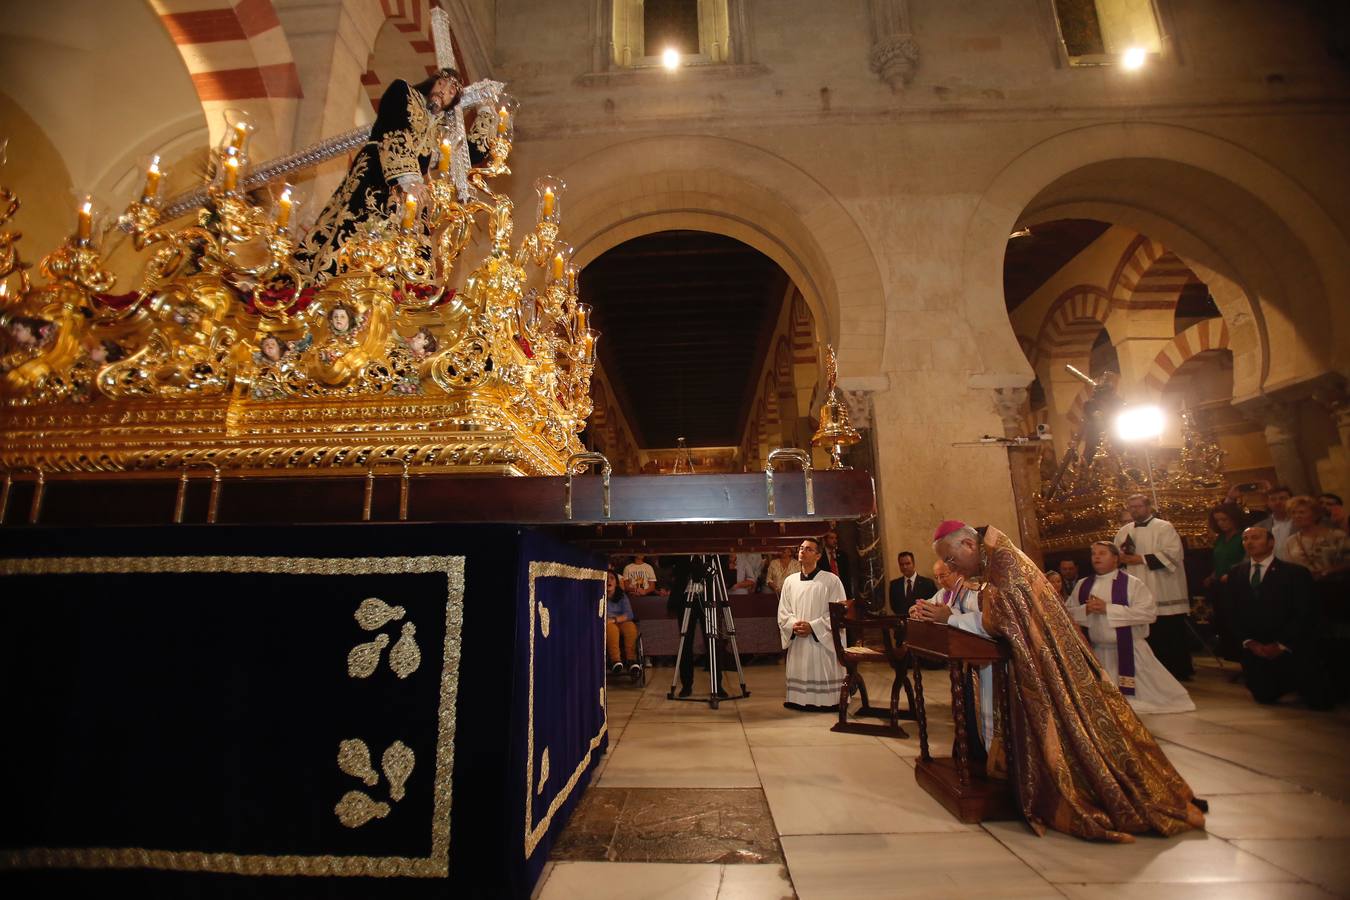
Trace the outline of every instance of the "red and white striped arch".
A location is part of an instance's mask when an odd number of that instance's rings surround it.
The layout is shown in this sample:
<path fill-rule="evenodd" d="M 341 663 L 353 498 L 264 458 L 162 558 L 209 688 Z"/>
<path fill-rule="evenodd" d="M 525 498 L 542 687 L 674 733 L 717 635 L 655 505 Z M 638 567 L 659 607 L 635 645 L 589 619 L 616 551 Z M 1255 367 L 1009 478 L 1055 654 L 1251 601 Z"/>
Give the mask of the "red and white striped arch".
<path fill-rule="evenodd" d="M 1127 246 L 1109 284 L 1109 295 L 1116 308 L 1139 309 L 1163 309 L 1174 308 L 1183 289 L 1198 278 L 1180 258 L 1159 243 L 1140 234 Z"/>
<path fill-rule="evenodd" d="M 362 75 L 362 83 L 373 108 L 378 109 L 379 99 L 392 81 L 399 78 L 416 80 L 412 76 L 433 73 L 438 69 L 431 29 L 430 10 L 440 6 L 439 0 L 378 0 L 389 24 L 397 30 L 407 42 L 419 68 L 415 71 L 380 71 L 380 66 L 372 55 L 367 71 Z M 456 67 L 467 80 L 467 75 L 460 53 L 452 35 Z"/>
<path fill-rule="evenodd" d="M 1196 323 L 1180 333 L 1158 354 L 1144 380 L 1145 386 L 1155 394 L 1160 394 L 1177 370 L 1189 360 L 1209 350 L 1231 350 L 1229 330 L 1223 318 L 1211 318 Z"/>
<path fill-rule="evenodd" d="M 1112 309 L 1112 304 L 1109 295 L 1098 287 L 1091 285 L 1078 285 L 1065 291 L 1052 305 L 1035 343 L 1033 365 L 1038 371 L 1042 363 L 1054 363 L 1058 361 L 1081 362 L 1088 358 L 1099 333 L 1105 326 Z"/>
<path fill-rule="evenodd" d="M 271 0 L 147 0 L 177 46 L 187 68 L 205 112 L 212 143 L 218 142 L 225 132 L 224 110 L 234 108 L 250 113 L 257 130 L 252 140 L 255 159 L 290 151 L 298 103 L 303 94 L 296 66 L 288 41 Z"/>

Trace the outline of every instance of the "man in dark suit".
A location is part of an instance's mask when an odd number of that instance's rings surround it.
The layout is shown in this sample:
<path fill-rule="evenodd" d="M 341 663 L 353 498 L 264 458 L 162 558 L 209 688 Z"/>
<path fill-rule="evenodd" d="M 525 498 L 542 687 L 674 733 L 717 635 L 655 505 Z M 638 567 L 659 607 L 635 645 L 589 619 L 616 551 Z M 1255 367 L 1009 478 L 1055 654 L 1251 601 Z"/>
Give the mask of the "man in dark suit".
<path fill-rule="evenodd" d="M 898 554 L 898 563 L 900 571 L 900 577 L 891 581 L 889 588 L 889 601 L 893 613 L 898 616 L 907 617 L 910 609 L 918 600 L 928 600 L 938 592 L 937 584 L 930 578 L 917 574 L 914 554 L 910 551 L 903 551 Z"/>
<path fill-rule="evenodd" d="M 1332 704 L 1330 685 L 1316 648 L 1315 584 L 1307 568 L 1275 558 L 1275 542 L 1269 529 L 1253 525 L 1244 531 L 1242 541 L 1248 557 L 1230 570 L 1226 586 L 1242 650 L 1241 663 L 1247 685 L 1257 703 L 1274 704 L 1289 691 L 1297 691 L 1311 709 L 1329 709 Z"/>
<path fill-rule="evenodd" d="M 832 530 L 825 534 L 825 552 L 819 563 L 819 567 L 824 570 L 830 571 L 838 577 L 844 586 L 846 597 L 851 600 L 855 597 L 855 590 L 852 578 L 852 571 L 851 562 L 848 554 L 839 548 L 839 534 Z"/>

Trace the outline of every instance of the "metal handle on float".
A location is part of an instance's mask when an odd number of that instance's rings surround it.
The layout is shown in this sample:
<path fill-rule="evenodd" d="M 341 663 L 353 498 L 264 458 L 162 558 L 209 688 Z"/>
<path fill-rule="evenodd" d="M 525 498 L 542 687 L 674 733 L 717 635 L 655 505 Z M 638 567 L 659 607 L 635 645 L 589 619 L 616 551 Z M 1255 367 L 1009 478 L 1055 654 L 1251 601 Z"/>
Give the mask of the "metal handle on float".
<path fill-rule="evenodd" d="M 29 516 L 29 524 L 36 524 L 38 520 L 45 489 L 45 471 L 39 466 L 23 466 L 10 470 L 6 470 L 3 485 L 0 489 L 0 524 L 4 523 L 10 493 L 15 474 L 26 472 L 35 472 L 35 486 Z"/>
<path fill-rule="evenodd" d="M 208 503 L 207 524 L 214 524 L 217 520 L 219 497 L 222 485 L 221 468 L 217 465 L 206 462 L 187 463 L 181 469 L 172 522 L 180 525 L 183 520 L 187 487 L 190 477 L 189 473 L 190 469 L 209 468 L 213 471 L 212 483 Z"/>
<path fill-rule="evenodd" d="M 382 465 L 395 464 L 402 466 L 399 508 L 399 521 L 407 521 L 410 483 L 409 464 L 404 460 L 391 457 L 382 457 L 371 462 L 367 472 L 363 506 L 362 521 L 370 521 L 371 517 L 376 468 Z"/>
<path fill-rule="evenodd" d="M 771 516 L 776 515 L 776 507 L 773 484 L 774 464 L 778 459 L 790 459 L 801 463 L 805 483 L 806 515 L 815 515 L 812 475 L 812 467 L 809 454 L 804 450 L 797 448 L 776 448 L 768 454 L 765 469 L 765 479 L 767 499 L 767 513 Z"/>
<path fill-rule="evenodd" d="M 596 452 L 586 452 L 570 455 L 566 463 L 565 496 L 564 509 L 565 517 L 569 520 L 573 519 L 573 471 L 574 465 L 580 463 L 593 464 L 600 463 L 603 481 L 603 514 L 606 519 L 610 518 L 611 512 L 611 478 L 612 468 L 610 462 L 603 454 Z"/>

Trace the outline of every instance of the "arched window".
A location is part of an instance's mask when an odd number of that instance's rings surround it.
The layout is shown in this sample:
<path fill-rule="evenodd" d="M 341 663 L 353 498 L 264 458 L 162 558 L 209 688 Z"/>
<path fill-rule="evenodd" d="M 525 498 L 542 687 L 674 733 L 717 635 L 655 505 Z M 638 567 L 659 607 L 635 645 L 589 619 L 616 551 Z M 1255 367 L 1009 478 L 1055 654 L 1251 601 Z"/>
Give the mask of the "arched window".
<path fill-rule="evenodd" d="M 1163 55 L 1165 34 L 1154 0 L 1051 0 L 1061 46 L 1067 62 L 1071 66 L 1113 65 L 1120 62 L 1128 51 L 1142 52 L 1145 58 Z"/>
<path fill-rule="evenodd" d="M 743 64 L 749 62 L 744 0 L 603 0 L 597 23 L 601 31 L 599 44 L 605 48 L 602 59 L 596 60 L 602 69 L 655 67 L 662 65 L 662 53 L 667 49 L 678 50 L 683 64 Z"/>

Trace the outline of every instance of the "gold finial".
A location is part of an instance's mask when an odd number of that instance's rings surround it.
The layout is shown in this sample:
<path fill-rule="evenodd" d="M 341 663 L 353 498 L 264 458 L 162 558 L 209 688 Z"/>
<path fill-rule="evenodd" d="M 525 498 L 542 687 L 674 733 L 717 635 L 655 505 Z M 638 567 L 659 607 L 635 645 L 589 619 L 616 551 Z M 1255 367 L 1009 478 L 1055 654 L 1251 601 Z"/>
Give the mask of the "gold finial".
<path fill-rule="evenodd" d="M 832 469 L 843 469 L 842 456 L 843 448 L 858 443 L 861 439 L 859 432 L 851 426 L 848 405 L 842 400 L 837 389 L 837 360 L 833 347 L 827 344 L 825 361 L 826 375 L 826 399 L 820 410 L 818 429 L 812 439 L 813 446 L 830 446 Z"/>

